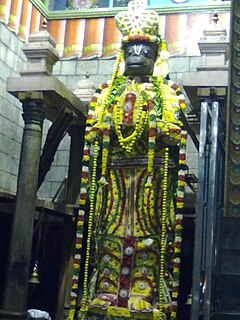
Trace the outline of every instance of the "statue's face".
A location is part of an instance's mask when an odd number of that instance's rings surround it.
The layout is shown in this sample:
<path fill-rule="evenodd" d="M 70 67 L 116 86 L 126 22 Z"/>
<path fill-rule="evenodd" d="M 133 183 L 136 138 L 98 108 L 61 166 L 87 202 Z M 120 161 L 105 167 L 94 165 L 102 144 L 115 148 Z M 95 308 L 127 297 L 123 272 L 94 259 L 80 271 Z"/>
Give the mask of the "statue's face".
<path fill-rule="evenodd" d="M 137 43 L 133 43 L 125 44 L 124 49 L 125 70 L 124 74 L 127 76 L 148 76 L 152 75 L 155 61 L 156 60 L 157 52 L 157 45 L 155 44 L 143 42 L 139 42 Z"/>

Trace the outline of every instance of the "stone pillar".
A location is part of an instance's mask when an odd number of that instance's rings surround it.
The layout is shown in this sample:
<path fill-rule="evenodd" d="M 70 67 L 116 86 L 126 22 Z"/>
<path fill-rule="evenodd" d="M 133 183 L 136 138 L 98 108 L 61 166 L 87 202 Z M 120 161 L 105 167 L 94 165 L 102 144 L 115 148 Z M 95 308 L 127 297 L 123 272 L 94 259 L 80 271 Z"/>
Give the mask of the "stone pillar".
<path fill-rule="evenodd" d="M 11 239 L 9 251 L 8 271 L 7 273 L 6 284 L 2 306 L 2 310 L 0 310 L 0 318 L 8 320 L 13 319 L 26 320 L 27 316 L 26 312 L 27 304 L 29 273 L 31 258 L 32 240 L 33 228 L 35 213 L 35 205 L 37 185 L 39 162 L 41 148 L 42 132 L 42 128 L 44 117 L 44 103 L 40 94 L 36 94 L 34 99 L 29 99 L 25 96 L 26 99 L 22 100 L 23 104 L 23 117 L 25 124 L 23 135 L 19 172 L 17 191 L 16 209 L 12 225 Z"/>
<path fill-rule="evenodd" d="M 227 120 L 226 141 L 226 150 L 225 183 L 225 205 L 224 212 L 227 217 L 240 217 L 240 196 L 239 198 L 240 190 L 240 103 L 239 105 L 240 97 L 240 22 L 239 18 L 240 10 L 240 5 L 239 1 L 234 0 L 232 1 L 231 16 L 231 32 L 230 55 L 229 89 L 228 98 Z"/>

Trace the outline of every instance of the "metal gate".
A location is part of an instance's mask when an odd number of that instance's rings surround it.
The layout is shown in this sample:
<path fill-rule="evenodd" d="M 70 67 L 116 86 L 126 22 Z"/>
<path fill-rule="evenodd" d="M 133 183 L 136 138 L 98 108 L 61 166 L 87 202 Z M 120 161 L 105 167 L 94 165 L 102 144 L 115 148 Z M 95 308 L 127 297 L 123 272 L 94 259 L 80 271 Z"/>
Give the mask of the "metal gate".
<path fill-rule="evenodd" d="M 210 100 L 201 102 L 200 132 L 198 184 L 198 192 L 196 209 L 195 232 L 194 263 L 193 271 L 192 306 L 191 320 L 195 320 L 202 319 L 206 320 L 211 319 L 217 308 L 216 294 L 214 294 L 216 290 L 216 277 L 218 269 L 218 257 L 219 221 L 222 214 L 223 203 L 224 159 L 224 143 L 225 123 L 223 119 L 221 104 L 217 101 Z"/>

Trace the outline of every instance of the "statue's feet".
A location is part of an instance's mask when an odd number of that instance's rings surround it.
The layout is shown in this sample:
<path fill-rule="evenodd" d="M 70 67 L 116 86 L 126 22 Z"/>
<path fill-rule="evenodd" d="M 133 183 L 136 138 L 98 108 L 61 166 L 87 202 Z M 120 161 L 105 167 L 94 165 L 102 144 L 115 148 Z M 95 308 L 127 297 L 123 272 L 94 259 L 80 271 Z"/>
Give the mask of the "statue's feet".
<path fill-rule="evenodd" d="M 90 303 L 89 308 L 99 308 L 104 309 L 104 310 L 108 308 L 108 306 L 112 306 L 116 305 L 116 295 L 112 294 L 98 294 L 98 296 Z"/>
<path fill-rule="evenodd" d="M 131 312 L 152 312 L 153 310 L 153 309 L 152 305 L 148 302 L 139 298 L 135 297 L 136 298 L 130 298 L 129 303 L 129 308 Z"/>

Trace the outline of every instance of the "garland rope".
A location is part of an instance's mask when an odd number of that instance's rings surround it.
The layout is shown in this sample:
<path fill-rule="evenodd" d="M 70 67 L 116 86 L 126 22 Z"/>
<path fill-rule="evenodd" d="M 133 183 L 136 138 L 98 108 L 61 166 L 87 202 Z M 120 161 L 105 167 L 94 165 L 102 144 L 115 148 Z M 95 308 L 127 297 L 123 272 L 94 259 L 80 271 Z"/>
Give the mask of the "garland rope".
<path fill-rule="evenodd" d="M 167 195 L 168 187 L 168 174 L 169 152 L 169 148 L 165 148 L 164 164 L 163 181 L 163 187 L 162 185 L 163 192 L 162 207 L 161 228 L 161 243 L 160 264 L 160 269 L 159 290 L 159 301 L 160 303 L 159 308 L 161 319 L 164 320 L 166 319 L 166 316 L 164 312 L 164 266 L 165 258 L 166 246 L 165 241 L 166 229 L 167 207 L 167 199 L 168 193 Z"/>
<path fill-rule="evenodd" d="M 183 211 L 184 203 L 185 180 L 186 160 L 186 143 L 187 135 L 186 131 L 182 131 L 181 136 L 180 148 L 179 153 L 179 165 L 180 169 L 178 172 L 178 179 L 177 194 L 176 205 L 175 230 L 174 234 L 175 236 L 174 244 L 173 261 L 173 280 L 172 297 L 171 316 L 170 320 L 175 320 L 177 317 L 177 303 L 179 292 L 179 287 L 180 265 L 181 252 L 182 234 Z"/>
<path fill-rule="evenodd" d="M 85 315 L 88 310 L 87 302 L 88 292 L 88 279 L 89 267 L 90 257 L 91 241 L 92 231 L 93 221 L 95 202 L 96 179 L 97 169 L 97 164 L 98 152 L 99 146 L 98 148 L 98 143 L 96 140 L 94 147 L 94 153 L 93 162 L 91 186 L 90 201 L 90 207 L 88 223 L 87 237 L 86 256 L 84 269 L 83 288 L 83 293 L 81 309 L 80 308 L 81 315 L 81 319 L 85 319 Z"/>

